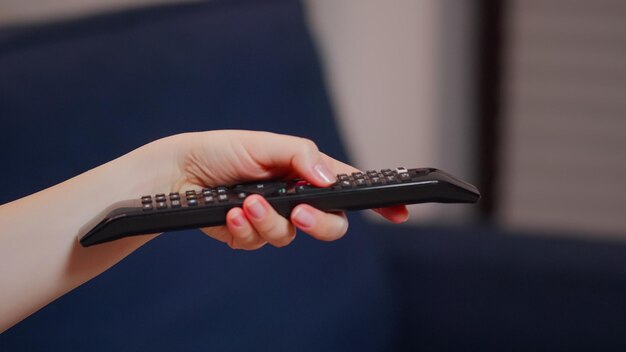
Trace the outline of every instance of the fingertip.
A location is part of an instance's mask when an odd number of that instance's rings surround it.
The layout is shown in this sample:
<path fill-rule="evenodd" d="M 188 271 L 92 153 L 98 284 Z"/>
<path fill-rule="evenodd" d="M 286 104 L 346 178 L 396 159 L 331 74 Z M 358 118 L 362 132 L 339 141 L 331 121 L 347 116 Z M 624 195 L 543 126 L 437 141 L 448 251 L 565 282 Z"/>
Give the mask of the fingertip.
<path fill-rule="evenodd" d="M 227 224 L 233 227 L 238 228 L 242 227 L 246 224 L 247 220 L 244 213 L 242 208 L 238 207 L 234 207 L 228 211 L 226 218 Z"/>
<path fill-rule="evenodd" d="M 264 197 L 254 194 L 247 197 L 244 201 L 243 208 L 246 215 L 251 217 L 257 220 L 263 219 L 267 213 L 268 204 Z"/>
<path fill-rule="evenodd" d="M 294 167 L 303 177 L 316 186 L 324 187 L 328 186 L 336 181 L 336 177 L 329 166 L 324 159 L 323 155 L 319 150 L 317 146 L 313 141 L 306 139 L 301 139 L 302 144 L 300 146 L 298 154 L 294 159 Z"/>
<path fill-rule="evenodd" d="M 336 182 L 336 177 L 330 170 L 324 161 L 320 160 L 318 163 L 313 166 L 313 173 L 318 180 L 318 185 L 323 186 L 327 186 L 335 182 Z"/>
<path fill-rule="evenodd" d="M 294 224 L 299 228 L 303 230 L 306 230 L 315 226 L 316 220 L 314 215 L 306 206 L 302 205 L 296 207 L 293 211 L 291 215 L 291 219 Z"/>
<path fill-rule="evenodd" d="M 306 204 L 301 204 L 292 210 L 291 219 L 292 223 L 299 229 L 319 240 L 326 241 L 334 241 L 344 236 L 349 226 L 347 218 L 344 213 L 326 213 L 319 210 Z"/>
<path fill-rule="evenodd" d="M 409 212 L 406 206 L 402 205 L 398 205 L 400 206 L 395 206 L 383 208 L 378 208 L 374 210 L 391 222 L 398 224 L 403 223 L 407 221 L 409 217 Z"/>

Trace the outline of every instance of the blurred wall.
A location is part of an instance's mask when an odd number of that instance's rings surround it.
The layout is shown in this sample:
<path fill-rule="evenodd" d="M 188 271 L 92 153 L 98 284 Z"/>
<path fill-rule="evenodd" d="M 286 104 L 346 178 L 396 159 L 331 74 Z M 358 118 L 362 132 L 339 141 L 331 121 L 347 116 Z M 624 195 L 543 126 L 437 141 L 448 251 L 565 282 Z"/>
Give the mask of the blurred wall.
<path fill-rule="evenodd" d="M 574 234 L 591 238 L 626 238 L 626 2 L 610 0 L 589 0 L 572 2 L 564 0 L 513 0 L 506 14 L 508 27 L 505 38 L 503 131 L 502 136 L 500 205 L 498 219 L 503 226 L 519 229 L 570 235 Z"/>
<path fill-rule="evenodd" d="M 391 2 L 382 0 L 306 0 L 310 20 L 326 69 L 326 75 L 343 135 L 356 166 L 367 169 L 401 166 L 431 166 L 440 168 L 475 182 L 474 156 L 475 130 L 473 111 L 472 75 L 474 50 L 473 11 L 471 2 L 447 0 L 400 0 Z M 466 205 L 417 205 L 413 212 L 415 221 L 471 218 L 473 208 Z"/>

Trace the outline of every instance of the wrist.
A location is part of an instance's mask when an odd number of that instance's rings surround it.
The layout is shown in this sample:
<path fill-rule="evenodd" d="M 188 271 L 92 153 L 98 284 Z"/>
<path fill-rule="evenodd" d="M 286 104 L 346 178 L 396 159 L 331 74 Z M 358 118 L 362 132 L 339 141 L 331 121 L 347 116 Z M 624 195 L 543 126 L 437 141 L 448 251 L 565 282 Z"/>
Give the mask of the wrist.
<path fill-rule="evenodd" d="M 159 193 L 168 193 L 174 191 L 178 191 L 177 184 L 181 178 L 181 173 L 177 163 L 180 145 L 175 136 L 157 140 L 132 151 L 127 154 L 104 165 L 104 173 L 108 178 L 106 184 L 116 196 L 115 201 L 138 198 L 143 195 L 151 195 Z"/>

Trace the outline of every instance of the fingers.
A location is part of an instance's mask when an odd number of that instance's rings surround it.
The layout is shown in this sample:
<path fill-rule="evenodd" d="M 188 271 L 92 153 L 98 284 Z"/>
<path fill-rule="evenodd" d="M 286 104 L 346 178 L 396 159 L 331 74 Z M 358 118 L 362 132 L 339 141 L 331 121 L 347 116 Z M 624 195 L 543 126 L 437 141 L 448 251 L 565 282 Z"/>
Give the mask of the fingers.
<path fill-rule="evenodd" d="M 225 153 L 219 148 L 206 155 L 219 156 L 224 160 L 217 159 L 220 165 L 236 159 L 231 168 L 220 168 L 229 171 L 216 176 L 210 168 L 200 168 L 199 184 L 208 184 L 208 180 L 219 180 L 226 184 L 243 180 L 268 179 L 275 177 L 286 177 L 299 176 L 319 187 L 327 187 L 336 181 L 335 175 L 341 173 L 350 174 L 358 169 L 334 159 L 320 152 L 313 141 L 302 138 L 265 132 L 239 131 L 220 131 L 218 136 L 222 136 L 226 142 L 218 145 L 230 145 L 229 153 Z M 291 214 L 290 221 L 279 215 L 263 197 L 251 194 L 244 202 L 241 208 L 231 209 L 227 216 L 226 226 L 204 230 L 207 234 L 236 248 L 243 249 L 255 249 L 269 243 L 279 248 L 288 244 L 295 238 L 295 226 L 317 239 L 329 241 L 341 238 L 347 231 L 348 223 L 344 214 L 326 213 L 307 205 L 298 205 Z M 408 217 L 408 212 L 405 206 L 396 206 L 374 210 L 394 223 L 404 222 Z M 201 162 L 195 162 L 193 167 L 184 170 L 195 170 Z M 205 164 L 213 164 L 202 159 Z"/>
<path fill-rule="evenodd" d="M 208 228 L 202 230 L 212 237 L 228 244 L 231 248 L 236 249 L 252 250 L 257 249 L 268 243 L 276 247 L 283 247 L 291 243 L 295 237 L 295 227 L 286 219 L 277 213 L 261 196 L 254 195 L 247 198 L 244 202 L 243 208 L 233 208 L 227 213 L 226 220 L 226 227 Z"/>
<path fill-rule="evenodd" d="M 407 221 L 409 216 L 409 211 L 405 205 L 394 206 L 385 208 L 372 209 L 390 221 L 394 223 L 402 223 Z"/>
<path fill-rule="evenodd" d="M 306 233 L 319 240 L 328 241 L 334 241 L 344 236 L 348 228 L 348 221 L 344 213 L 326 213 L 303 203 L 293 210 L 289 221 L 276 212 L 264 198 L 258 195 L 251 195 L 244 200 L 243 208 L 234 208 L 229 211 L 226 218 L 227 226 L 223 227 L 203 229 L 210 236 L 228 244 L 231 248 L 236 249 L 255 250 L 268 243 L 276 247 L 283 247 L 291 243 L 295 238 L 296 233 L 294 225 Z M 405 206 L 396 206 L 392 207 L 375 209 L 379 213 L 394 223 L 405 222 L 408 216 L 408 212 Z"/>
<path fill-rule="evenodd" d="M 270 133 L 258 133 L 252 138 L 246 138 L 241 140 L 245 148 L 251 155 L 256 162 L 262 165 L 266 168 L 281 168 L 294 170 L 298 174 L 306 179 L 313 184 L 320 187 L 327 186 L 335 182 L 335 174 L 327 163 L 328 158 L 323 156 L 314 142 L 304 138 Z"/>
<path fill-rule="evenodd" d="M 227 214 L 226 220 L 228 229 L 232 237 L 232 241 L 228 243 L 231 248 L 236 249 L 254 250 L 260 248 L 268 242 L 263 238 L 262 238 L 246 217 L 243 210 L 237 207 L 238 208 L 232 208 Z"/>
<path fill-rule="evenodd" d="M 254 250 L 259 248 L 266 244 L 267 242 L 259 236 L 246 219 L 241 208 L 233 208 L 227 213 L 226 220 L 226 226 L 221 226 L 201 228 L 201 231 L 207 235 L 226 244 L 233 249 Z"/>
<path fill-rule="evenodd" d="M 266 200 L 262 196 L 256 195 L 251 195 L 246 198 L 243 205 L 243 211 L 249 224 L 260 238 L 276 247 L 283 247 L 291 243 L 294 239 L 296 234 L 295 227 L 285 218 L 276 212 Z"/>
<path fill-rule="evenodd" d="M 208 228 L 202 229 L 206 234 L 227 244 L 234 249 L 255 250 L 269 242 L 276 247 L 282 247 L 291 243 L 295 238 L 295 229 L 293 224 L 306 233 L 319 240 L 328 241 L 334 241 L 344 236 L 348 228 L 348 221 L 344 213 L 326 213 L 303 203 L 292 210 L 290 222 L 275 211 L 263 197 L 257 195 L 247 197 L 242 208 L 234 208 L 229 211 L 226 218 L 227 227 Z M 405 206 L 395 206 L 393 207 L 373 209 L 378 213 L 395 223 L 400 223 L 406 221 L 408 217 L 408 211 Z"/>
<path fill-rule="evenodd" d="M 202 229 L 210 236 L 228 244 L 231 248 L 251 250 L 261 248 L 265 243 L 269 243 L 276 247 L 283 247 L 289 244 L 294 240 L 296 235 L 295 226 L 317 239 L 325 241 L 331 241 L 341 238 L 346 232 L 348 228 L 348 222 L 345 214 L 326 213 L 305 204 L 298 205 L 291 213 L 291 222 L 276 212 L 262 196 L 256 195 L 250 195 L 244 200 L 243 208 L 233 208 L 227 213 L 226 220 L 227 225 L 222 232 L 220 228 L 210 229 Z"/>
<path fill-rule="evenodd" d="M 331 241 L 339 239 L 347 232 L 348 226 L 348 221 L 344 213 L 326 213 L 321 211 L 306 204 L 301 204 L 294 208 L 291 214 L 291 221 L 301 230 L 307 233 L 318 240 Z"/>
<path fill-rule="evenodd" d="M 295 227 L 285 218 L 276 212 L 266 200 L 261 195 L 250 195 L 244 200 L 243 208 L 236 207 L 229 210 L 226 217 L 226 226 L 207 228 L 202 229 L 206 234 L 229 245 L 232 249 L 239 249 L 252 250 L 257 249 L 268 243 L 276 247 L 283 247 L 291 243 L 295 238 L 296 234 Z"/>

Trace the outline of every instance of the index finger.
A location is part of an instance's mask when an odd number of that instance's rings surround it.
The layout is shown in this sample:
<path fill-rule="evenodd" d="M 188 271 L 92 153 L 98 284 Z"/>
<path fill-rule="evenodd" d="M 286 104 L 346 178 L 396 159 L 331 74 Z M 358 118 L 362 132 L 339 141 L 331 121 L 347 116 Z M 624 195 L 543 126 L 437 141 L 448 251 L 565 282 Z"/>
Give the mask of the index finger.
<path fill-rule="evenodd" d="M 264 132 L 260 134 L 256 131 L 254 136 L 243 140 L 244 146 L 256 162 L 266 167 L 281 167 L 291 169 L 317 187 L 327 187 L 336 181 L 336 174 L 356 172 L 360 170 L 320 152 L 315 143 L 305 138 Z M 374 209 L 377 213 L 395 223 L 405 222 L 408 218 L 408 211 L 405 205 L 399 205 L 391 207 Z"/>
<path fill-rule="evenodd" d="M 242 143 L 249 154 L 253 158 L 255 162 L 267 168 L 280 168 L 291 169 L 306 179 L 313 184 L 320 187 L 327 187 L 336 181 L 335 176 L 328 164 L 330 158 L 324 156 L 319 150 L 315 143 L 305 138 L 271 133 L 269 132 L 264 132 L 260 133 L 251 133 L 251 137 L 242 139 Z"/>

